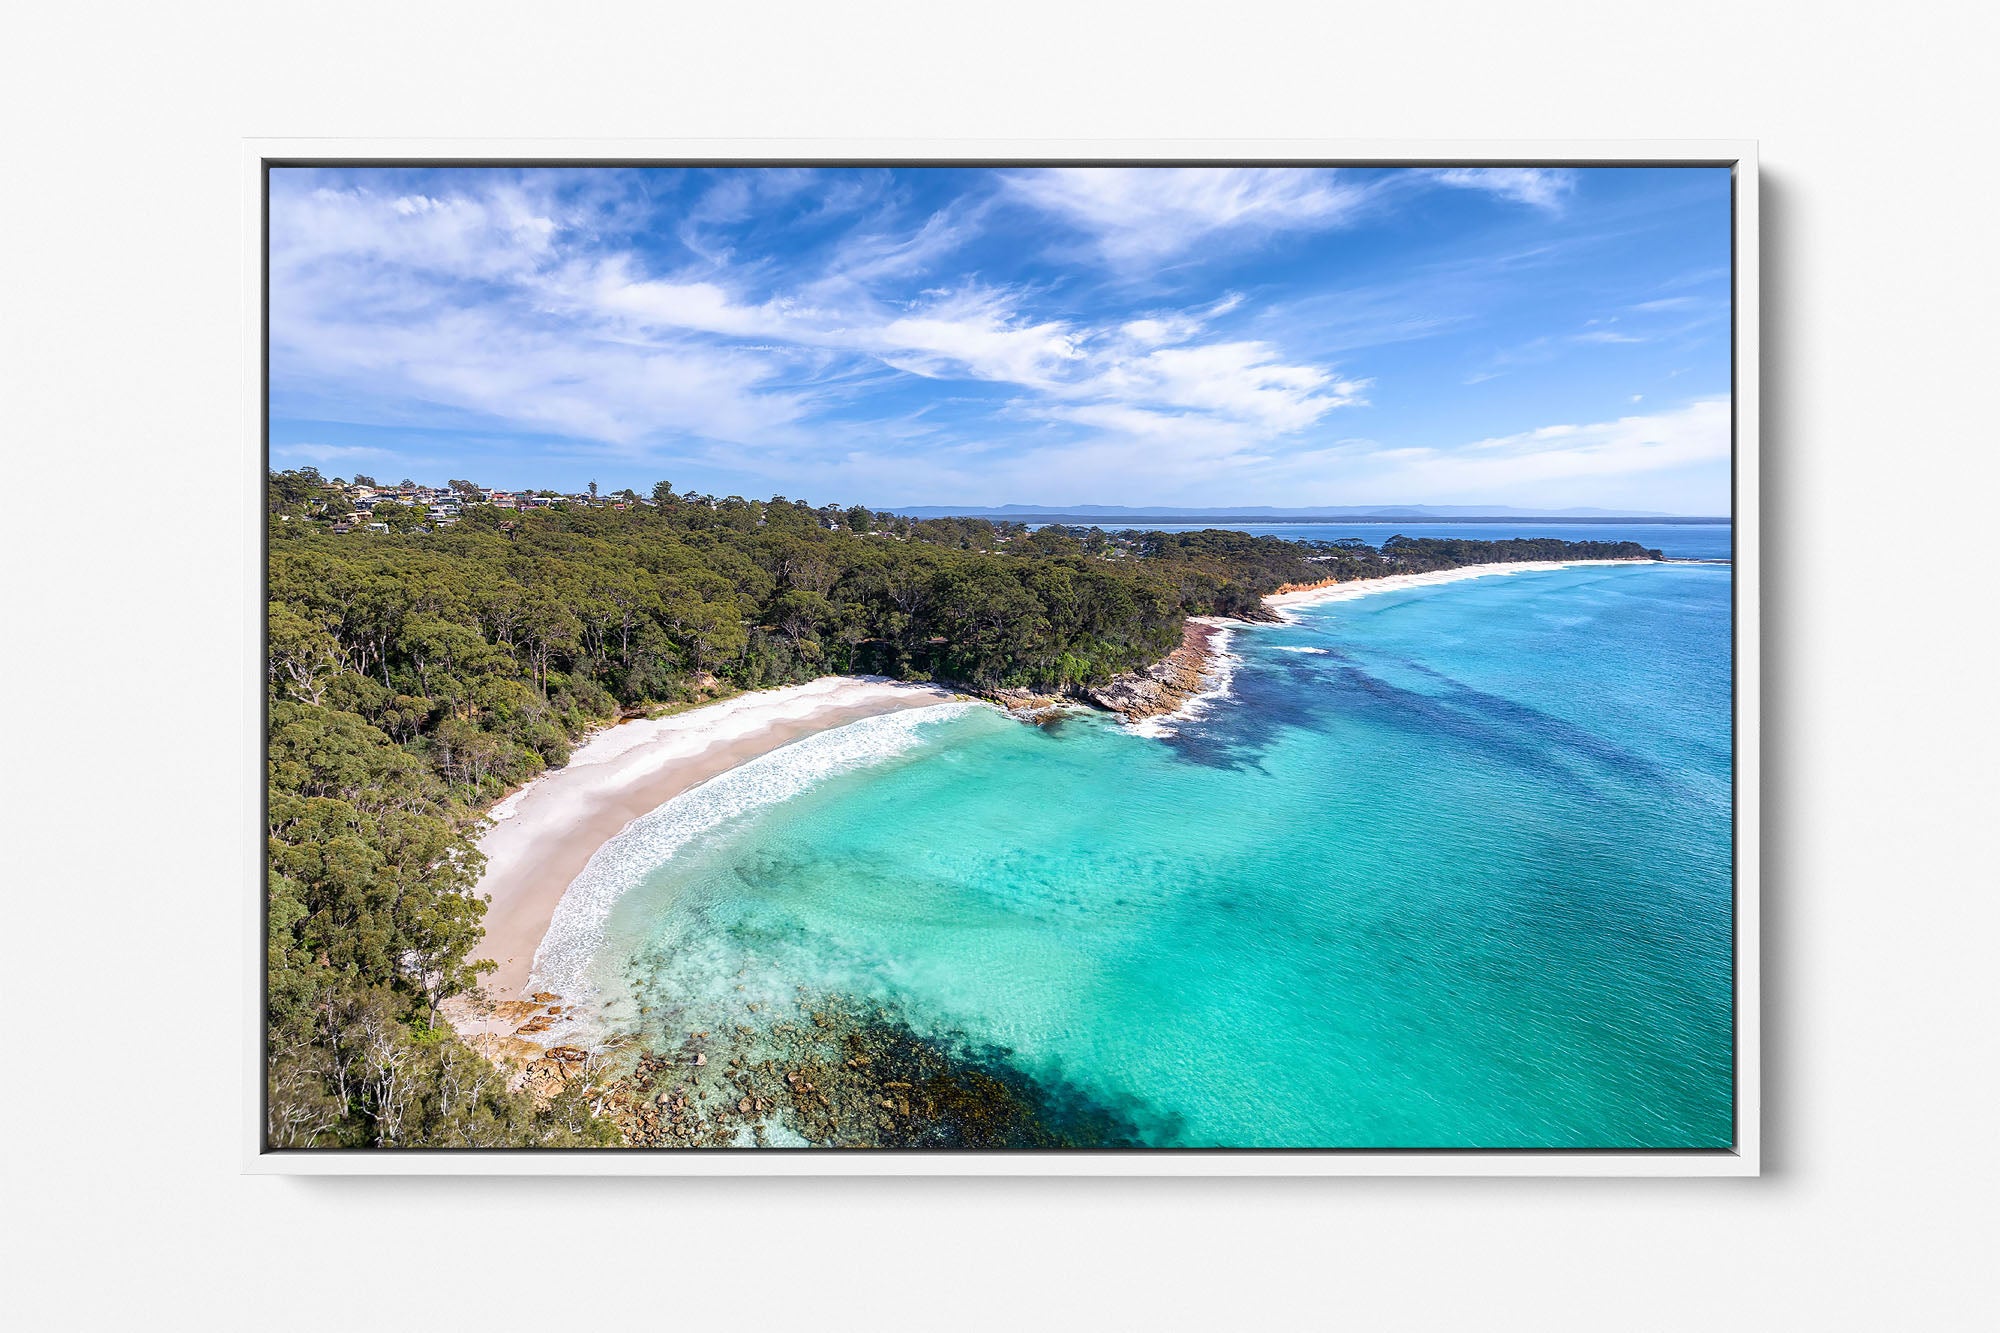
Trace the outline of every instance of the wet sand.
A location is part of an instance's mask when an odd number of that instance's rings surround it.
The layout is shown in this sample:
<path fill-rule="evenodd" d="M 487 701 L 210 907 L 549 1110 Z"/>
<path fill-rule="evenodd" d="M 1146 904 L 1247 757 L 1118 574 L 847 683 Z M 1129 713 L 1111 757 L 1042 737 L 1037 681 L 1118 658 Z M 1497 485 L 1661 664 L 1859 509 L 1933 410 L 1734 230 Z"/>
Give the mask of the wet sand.
<path fill-rule="evenodd" d="M 497 804 L 491 813 L 496 822 L 478 844 L 488 861 L 477 891 L 489 896 L 484 939 L 472 957 L 493 959 L 499 967 L 483 979 L 483 990 L 497 1003 L 522 998 L 533 959 L 562 895 L 598 848 L 634 820 L 696 785 L 802 737 L 876 715 L 946 702 L 955 696 L 935 687 L 857 678 L 827 678 L 807 685 L 749 694 L 663 719 L 626 722 L 600 733 L 579 749 L 564 768 L 547 773 Z"/>

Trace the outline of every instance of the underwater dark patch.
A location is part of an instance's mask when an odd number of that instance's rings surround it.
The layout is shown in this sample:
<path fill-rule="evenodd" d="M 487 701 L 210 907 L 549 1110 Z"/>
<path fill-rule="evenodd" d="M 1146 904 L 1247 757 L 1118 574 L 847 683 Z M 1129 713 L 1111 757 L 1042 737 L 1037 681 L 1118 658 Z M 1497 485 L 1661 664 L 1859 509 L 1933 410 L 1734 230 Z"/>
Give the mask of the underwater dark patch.
<path fill-rule="evenodd" d="M 606 1110 L 632 1147 L 740 1147 L 746 1130 L 755 1145 L 767 1142 L 771 1126 L 780 1125 L 817 1147 L 1030 1150 L 1136 1147 L 1176 1140 L 1183 1129 L 1180 1117 L 1149 1114 L 1137 1099 L 1112 1102 L 1054 1073 L 1029 1074 L 1005 1047 L 975 1041 L 957 1029 L 921 1031 L 893 1006 L 832 995 L 800 998 L 797 1008 L 768 1023 L 698 1030 L 676 1040 L 659 1035 L 637 1054 L 633 1068 L 606 1093 Z"/>

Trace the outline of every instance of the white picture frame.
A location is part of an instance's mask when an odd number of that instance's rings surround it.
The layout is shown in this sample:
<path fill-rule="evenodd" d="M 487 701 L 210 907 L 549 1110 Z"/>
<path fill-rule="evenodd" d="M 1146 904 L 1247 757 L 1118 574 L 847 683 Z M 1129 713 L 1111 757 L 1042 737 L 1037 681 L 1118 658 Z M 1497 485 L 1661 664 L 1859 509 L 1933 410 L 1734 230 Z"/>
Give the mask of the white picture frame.
<path fill-rule="evenodd" d="M 1724 1150 L 1591 1151 L 1569 1150 L 1168 1149 L 962 1152 L 917 1150 L 267 1150 L 264 1146 L 264 724 L 262 700 L 265 553 L 261 528 L 246 530 L 244 558 L 258 576 L 247 582 L 242 706 L 244 806 L 257 816 L 246 828 L 243 932 L 242 1171 L 270 1175 L 500 1175 L 1365 1176 L 1738 1177 L 1759 1175 L 1761 1157 L 1759 927 L 1759 284 L 1757 148 L 1753 141 L 1005 140 L 247 139 L 242 148 L 244 340 L 243 480 L 249 512 L 259 512 L 267 452 L 265 397 L 265 175 L 272 165 L 619 164 L 753 165 L 782 163 L 1556 166 L 1663 165 L 1727 166 L 1733 178 L 1732 272 L 1734 831 L 1734 1145 Z"/>

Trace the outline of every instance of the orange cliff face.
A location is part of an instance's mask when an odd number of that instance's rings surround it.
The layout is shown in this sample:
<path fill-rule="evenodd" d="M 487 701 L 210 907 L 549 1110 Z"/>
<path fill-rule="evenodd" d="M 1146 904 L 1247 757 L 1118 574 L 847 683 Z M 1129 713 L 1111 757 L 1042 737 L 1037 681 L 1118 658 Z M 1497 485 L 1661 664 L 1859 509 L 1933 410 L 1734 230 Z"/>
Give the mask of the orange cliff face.
<path fill-rule="evenodd" d="M 1333 586 L 1339 582 L 1336 578 L 1329 577 L 1320 581 L 1308 583 L 1287 583 L 1280 586 L 1273 595 L 1279 595 L 1296 592 L 1309 591 Z"/>

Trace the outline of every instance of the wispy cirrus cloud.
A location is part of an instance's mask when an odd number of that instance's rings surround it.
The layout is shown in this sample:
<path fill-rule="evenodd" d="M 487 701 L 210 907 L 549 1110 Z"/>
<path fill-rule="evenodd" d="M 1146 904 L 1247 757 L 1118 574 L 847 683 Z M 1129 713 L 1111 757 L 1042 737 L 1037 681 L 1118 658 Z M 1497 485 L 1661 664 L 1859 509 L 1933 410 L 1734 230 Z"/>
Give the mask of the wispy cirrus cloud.
<path fill-rule="evenodd" d="M 1271 496 L 1288 505 L 1376 503 L 1483 503 L 1557 506 L 1602 504 L 1607 497 L 1624 506 L 1709 514 L 1729 513 L 1730 402 L 1725 396 L 1695 400 L 1662 412 L 1590 422 L 1556 424 L 1498 437 L 1436 445 L 1392 445 L 1368 438 L 1342 438 L 1323 444 L 1259 443 L 1214 421 L 1174 422 L 1122 419 L 1087 444 L 1042 448 L 1023 459 L 1023 486 L 1036 469 L 1060 469 L 1074 497 L 1121 493 L 1120 479 L 1139 467 L 1169 483 L 1213 484 L 1212 457 L 1226 455 L 1230 484 L 1242 493 Z"/>
<path fill-rule="evenodd" d="M 1438 184 L 1455 188 L 1479 190 L 1550 212 L 1559 212 L 1576 186 L 1576 174 L 1569 170 L 1534 167 L 1496 167 L 1474 168 L 1461 167 L 1432 170 L 1428 178 Z"/>
<path fill-rule="evenodd" d="M 1419 494 L 1587 496 L 1606 479 L 1627 479 L 1665 472 L 1710 468 L 1713 480 L 1707 513 L 1727 513 L 1727 469 L 1732 443 L 1731 402 L 1726 396 L 1698 399 L 1671 411 L 1588 423 L 1563 423 L 1481 440 L 1452 449 L 1427 450 L 1398 462 L 1399 484 L 1414 487 Z"/>
<path fill-rule="evenodd" d="M 1695 308 L 1702 303 L 1696 298 L 1681 295 L 1680 297 L 1660 298 L 1636 303 L 1630 307 L 1634 311 L 1648 313 L 1682 310 Z"/>
<path fill-rule="evenodd" d="M 299 442 L 275 445 L 271 452 L 279 457 L 315 463 L 371 462 L 399 457 L 394 451 L 376 446 L 360 446 Z"/>
<path fill-rule="evenodd" d="M 1719 317 L 1713 298 L 1683 296 L 1674 275 L 1707 272 L 1704 253 L 1676 254 L 1640 282 L 1573 281 L 1606 245 L 1604 228 L 1562 221 L 1581 187 L 1564 177 L 1264 168 L 1084 168 L 1037 171 L 283 172 L 272 177 L 271 324 L 274 456 L 380 469 L 405 456 L 380 445 L 420 437 L 442 467 L 458 448 L 637 480 L 656 470 L 714 485 L 901 502 L 1070 498 L 1202 499 L 1221 487 L 1242 502 L 1440 500 L 1450 475 L 1498 487 L 1653 475 L 1649 454 L 1607 442 L 1597 455 L 1629 469 L 1558 471 L 1542 450 L 1435 446 L 1439 424 L 1465 415 L 1460 438 L 1555 411 L 1561 384 L 1592 382 L 1589 403 L 1623 405 L 1692 365 L 1714 370 L 1690 323 Z M 1465 244 L 1472 218 L 1494 229 L 1492 244 Z M 1463 389 L 1506 373 L 1496 389 Z M 1496 210 L 1478 192 L 1521 206 Z"/>
<path fill-rule="evenodd" d="M 1724 395 L 1694 400 L 1671 411 L 1577 424 L 1557 424 L 1475 441 L 1449 454 L 1453 468 L 1462 468 L 1459 486 L 1478 486 L 1492 482 L 1514 486 L 1547 480 L 1654 472 L 1709 462 L 1728 462 L 1732 437 L 1730 402 Z"/>
<path fill-rule="evenodd" d="M 1359 213 L 1376 193 L 1376 186 L 1346 177 L 1336 169 L 1261 168 L 1061 167 L 1004 175 L 1005 186 L 1018 199 L 1087 233 L 1105 258 L 1117 264 L 1133 264 L 1176 257 L 1210 236 L 1256 237 L 1273 233 L 1338 225 Z"/>
<path fill-rule="evenodd" d="M 802 446 L 801 424 L 835 405 L 867 368 L 931 380 L 967 380 L 1012 392 L 1011 417 L 1064 421 L 1083 428 L 1153 433 L 1175 418 L 1210 422 L 1261 439 L 1306 428 L 1334 409 L 1358 403 L 1363 382 L 1321 365 L 1290 360 L 1266 340 L 1214 339 L 1209 328 L 1243 304 L 1240 293 L 1132 320 L 1096 321 L 1037 315 L 1033 289 L 968 282 L 888 295 L 883 280 L 927 270 L 959 244 L 975 210 L 934 212 L 901 237 L 872 224 L 777 290 L 752 294 L 753 274 L 709 256 L 675 273 L 635 249 L 597 244 L 591 223 L 555 201 L 501 188 L 459 195 L 316 189 L 290 202 L 273 251 L 273 341 L 285 370 L 350 382 L 374 399 L 398 395 L 629 448 L 663 436 L 715 440 L 763 448 Z M 755 201 L 712 191 L 699 204 L 704 218 L 727 218 Z"/>

